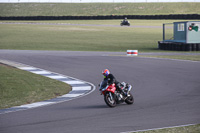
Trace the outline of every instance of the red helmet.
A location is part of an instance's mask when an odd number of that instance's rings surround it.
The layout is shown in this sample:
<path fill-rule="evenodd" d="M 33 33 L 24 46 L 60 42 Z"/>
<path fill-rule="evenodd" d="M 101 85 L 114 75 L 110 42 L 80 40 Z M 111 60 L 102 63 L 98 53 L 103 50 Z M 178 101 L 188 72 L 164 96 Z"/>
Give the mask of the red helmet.
<path fill-rule="evenodd" d="M 111 72 L 107 69 L 106 68 L 103 72 L 102 70 L 102 74 L 105 76 L 108 76 L 110 73 Z"/>

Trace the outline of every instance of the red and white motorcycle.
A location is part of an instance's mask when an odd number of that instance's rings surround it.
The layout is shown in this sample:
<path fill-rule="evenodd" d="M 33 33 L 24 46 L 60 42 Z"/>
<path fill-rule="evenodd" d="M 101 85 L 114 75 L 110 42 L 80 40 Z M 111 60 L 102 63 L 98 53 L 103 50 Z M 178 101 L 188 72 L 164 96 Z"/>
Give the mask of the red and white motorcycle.
<path fill-rule="evenodd" d="M 123 92 L 127 94 L 127 96 L 125 96 L 120 92 L 116 90 L 116 87 L 114 83 L 109 85 L 108 85 L 106 80 L 104 80 L 100 83 L 99 87 L 100 85 L 99 91 L 101 92 L 101 96 L 103 93 L 105 102 L 109 107 L 115 107 L 116 105 L 117 104 L 122 103 L 124 102 L 128 104 L 132 104 L 134 103 L 134 99 L 132 93 L 131 95 L 130 91 L 132 88 L 132 86 L 124 82 L 121 83 L 121 90 L 122 88 Z"/>

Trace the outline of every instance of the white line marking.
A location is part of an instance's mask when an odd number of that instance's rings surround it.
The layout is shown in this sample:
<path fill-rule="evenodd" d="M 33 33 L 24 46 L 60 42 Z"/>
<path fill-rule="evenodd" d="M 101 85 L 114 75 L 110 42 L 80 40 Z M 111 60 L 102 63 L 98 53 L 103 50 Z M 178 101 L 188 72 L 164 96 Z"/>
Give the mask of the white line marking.
<path fill-rule="evenodd" d="M 66 78 L 66 77 L 58 75 L 59 76 L 55 75 L 57 76 L 45 76 L 53 79 L 61 79 Z"/>
<path fill-rule="evenodd" d="M 91 86 L 82 86 L 80 87 L 74 87 L 72 88 L 73 92 L 75 90 L 91 90 Z"/>
<path fill-rule="evenodd" d="M 24 108 L 32 108 L 46 105 L 51 104 L 56 102 L 35 102 L 37 103 L 28 104 L 19 106 L 19 107 Z"/>
<path fill-rule="evenodd" d="M 52 74 L 50 72 L 46 71 L 29 71 L 36 74 Z"/>
<path fill-rule="evenodd" d="M 79 94 L 67 94 L 60 97 L 77 97 L 81 95 L 84 95 L 86 93 L 83 93 Z"/>
<path fill-rule="evenodd" d="M 38 68 L 30 67 L 17 67 L 20 69 L 29 71 L 32 70 L 36 70 Z"/>
<path fill-rule="evenodd" d="M 70 81 L 62 81 L 68 84 L 85 84 L 85 83 L 80 81 L 74 80 Z"/>

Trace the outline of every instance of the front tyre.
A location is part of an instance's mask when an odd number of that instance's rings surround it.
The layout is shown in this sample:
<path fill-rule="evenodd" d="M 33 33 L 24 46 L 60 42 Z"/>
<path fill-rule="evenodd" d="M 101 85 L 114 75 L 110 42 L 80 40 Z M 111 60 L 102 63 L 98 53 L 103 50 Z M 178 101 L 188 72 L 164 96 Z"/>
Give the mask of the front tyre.
<path fill-rule="evenodd" d="M 110 97 L 109 93 L 106 93 L 104 96 L 105 103 L 110 107 L 115 107 L 116 106 L 116 102 L 114 98 L 114 94 L 112 93 L 111 92 L 112 98 Z"/>
<path fill-rule="evenodd" d="M 125 102 L 128 104 L 133 104 L 134 103 L 134 99 L 131 93 L 128 94 L 130 95 L 126 98 Z"/>

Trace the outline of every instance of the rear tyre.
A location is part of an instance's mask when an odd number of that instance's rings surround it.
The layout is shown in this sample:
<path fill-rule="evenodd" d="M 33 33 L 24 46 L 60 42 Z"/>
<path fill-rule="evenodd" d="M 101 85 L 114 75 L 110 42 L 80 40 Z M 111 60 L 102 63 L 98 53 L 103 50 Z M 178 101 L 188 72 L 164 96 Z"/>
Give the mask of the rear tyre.
<path fill-rule="evenodd" d="M 131 93 L 128 94 L 130 95 L 126 98 L 125 102 L 128 104 L 133 104 L 134 103 L 134 99 Z"/>
<path fill-rule="evenodd" d="M 106 93 L 104 96 L 105 103 L 110 107 L 115 107 L 116 106 L 116 102 L 114 98 L 114 94 L 112 93 L 111 92 L 112 98 L 110 97 L 109 93 Z"/>

